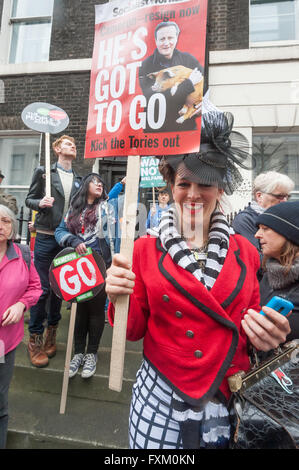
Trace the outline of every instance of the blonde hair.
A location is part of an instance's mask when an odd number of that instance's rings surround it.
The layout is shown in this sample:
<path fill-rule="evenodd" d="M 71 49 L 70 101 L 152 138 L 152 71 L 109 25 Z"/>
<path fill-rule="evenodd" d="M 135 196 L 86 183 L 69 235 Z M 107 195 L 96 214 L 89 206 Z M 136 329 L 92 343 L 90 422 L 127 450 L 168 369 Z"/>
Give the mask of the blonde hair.
<path fill-rule="evenodd" d="M 71 141 L 75 144 L 75 140 L 74 138 L 67 135 L 63 135 L 57 139 L 52 143 L 52 148 L 55 154 L 57 155 L 57 153 L 56 148 L 59 147 L 64 139 L 67 139 Z"/>

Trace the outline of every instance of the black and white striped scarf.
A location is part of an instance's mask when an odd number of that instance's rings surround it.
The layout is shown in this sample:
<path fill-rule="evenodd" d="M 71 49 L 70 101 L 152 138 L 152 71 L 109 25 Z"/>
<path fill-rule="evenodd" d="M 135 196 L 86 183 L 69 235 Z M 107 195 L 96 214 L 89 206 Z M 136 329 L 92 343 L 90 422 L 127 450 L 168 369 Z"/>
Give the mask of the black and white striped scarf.
<path fill-rule="evenodd" d="M 230 234 L 234 233 L 233 229 L 229 226 L 225 216 L 217 209 L 212 213 L 211 222 L 209 233 L 208 252 L 204 272 L 200 268 L 192 252 L 178 230 L 178 217 L 174 206 L 162 215 L 159 227 L 159 236 L 162 246 L 169 254 L 172 258 L 174 262 L 191 273 L 210 290 L 213 286 L 221 270 L 225 260 L 229 246 L 229 238 Z"/>

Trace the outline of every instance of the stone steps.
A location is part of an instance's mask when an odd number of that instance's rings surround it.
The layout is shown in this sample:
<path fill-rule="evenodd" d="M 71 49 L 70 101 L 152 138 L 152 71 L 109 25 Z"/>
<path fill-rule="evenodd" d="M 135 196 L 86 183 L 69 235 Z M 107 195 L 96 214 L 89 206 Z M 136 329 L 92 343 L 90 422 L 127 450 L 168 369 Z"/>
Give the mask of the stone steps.
<path fill-rule="evenodd" d="M 112 391 L 108 388 L 110 368 L 110 349 L 99 347 L 98 356 L 97 370 L 93 377 L 86 379 L 82 379 L 80 369 L 77 375 L 69 380 L 68 391 L 68 396 L 72 396 L 80 398 L 109 401 L 123 403 L 129 403 L 131 395 L 132 386 L 135 380 L 135 376 L 141 362 L 142 358 L 141 352 L 133 351 L 126 351 L 124 367 L 123 387 L 120 393 Z M 27 391 L 48 392 L 57 394 L 61 394 L 65 363 L 66 345 L 63 343 L 57 343 L 57 355 L 51 359 L 49 365 L 44 368 L 36 368 L 31 365 L 27 353 L 27 345 L 22 341 L 17 350 L 15 371 L 11 386 L 16 389 L 22 388 Z"/>
<path fill-rule="evenodd" d="M 87 449 L 91 448 L 124 449 L 128 447 L 128 417 L 132 386 L 135 380 L 136 373 L 142 360 L 142 342 L 132 343 L 127 341 L 124 368 L 124 374 L 122 391 L 118 393 L 109 389 L 110 358 L 113 328 L 106 322 L 99 349 L 97 370 L 94 376 L 88 379 L 82 379 L 80 372 L 69 381 L 65 415 L 59 414 L 70 312 L 63 302 L 62 317 L 57 334 L 57 355 L 51 359 L 47 367 L 39 369 L 31 365 L 27 353 L 28 329 L 26 324 L 24 340 L 17 349 L 14 373 L 9 394 L 9 421 L 7 449 L 27 448 L 34 449 L 69 449 L 74 448 Z"/>
<path fill-rule="evenodd" d="M 93 448 L 112 449 L 124 449 L 128 447 L 128 425 L 129 405 L 80 398 L 68 397 L 65 414 L 59 414 L 60 398 L 58 394 L 42 392 L 22 392 L 12 389 L 10 393 L 10 410 L 9 431 L 7 445 L 7 449 L 18 449 L 22 448 L 31 449 L 63 449 L 89 449 Z"/>

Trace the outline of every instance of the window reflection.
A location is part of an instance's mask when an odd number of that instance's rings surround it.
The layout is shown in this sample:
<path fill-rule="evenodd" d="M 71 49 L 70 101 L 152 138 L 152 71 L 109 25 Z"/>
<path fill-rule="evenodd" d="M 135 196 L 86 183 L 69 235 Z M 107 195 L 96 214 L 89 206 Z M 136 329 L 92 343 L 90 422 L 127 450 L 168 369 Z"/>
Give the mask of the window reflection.
<path fill-rule="evenodd" d="M 299 0 L 276 0 L 271 1 L 255 0 L 251 0 L 250 5 L 250 42 L 277 41 L 294 40 L 299 39 Z"/>
<path fill-rule="evenodd" d="M 14 0 L 11 20 L 12 28 L 12 34 L 9 63 L 41 62 L 48 61 L 49 56 L 53 6 L 53 0 Z"/>
<path fill-rule="evenodd" d="M 299 134 L 292 134 L 276 133 L 274 134 L 257 134 L 253 135 L 253 154 L 256 160 L 256 167 L 254 168 L 252 177 L 253 179 L 260 173 L 268 171 L 276 171 L 288 175 L 295 183 L 295 191 L 291 198 L 299 198 Z"/>

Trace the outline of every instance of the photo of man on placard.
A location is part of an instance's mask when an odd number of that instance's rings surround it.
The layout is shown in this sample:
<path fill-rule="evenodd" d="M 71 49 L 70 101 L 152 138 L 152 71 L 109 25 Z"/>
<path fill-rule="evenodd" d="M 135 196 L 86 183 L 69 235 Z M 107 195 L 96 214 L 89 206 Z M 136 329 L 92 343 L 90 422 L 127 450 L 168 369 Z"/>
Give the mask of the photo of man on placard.
<path fill-rule="evenodd" d="M 148 124 L 144 132 L 161 132 L 193 130 L 197 129 L 195 118 L 199 116 L 201 111 L 201 104 L 203 92 L 203 67 L 195 57 L 187 52 L 182 52 L 176 48 L 180 33 L 180 29 L 176 22 L 169 21 L 159 23 L 156 27 L 154 32 L 156 48 L 153 54 L 148 57 L 143 61 L 139 71 L 139 81 L 143 94 L 147 98 L 147 102 L 154 93 L 161 93 L 165 96 L 166 106 L 166 113 L 164 123 L 160 129 L 151 129 Z M 155 109 L 155 113 L 159 110 Z"/>

